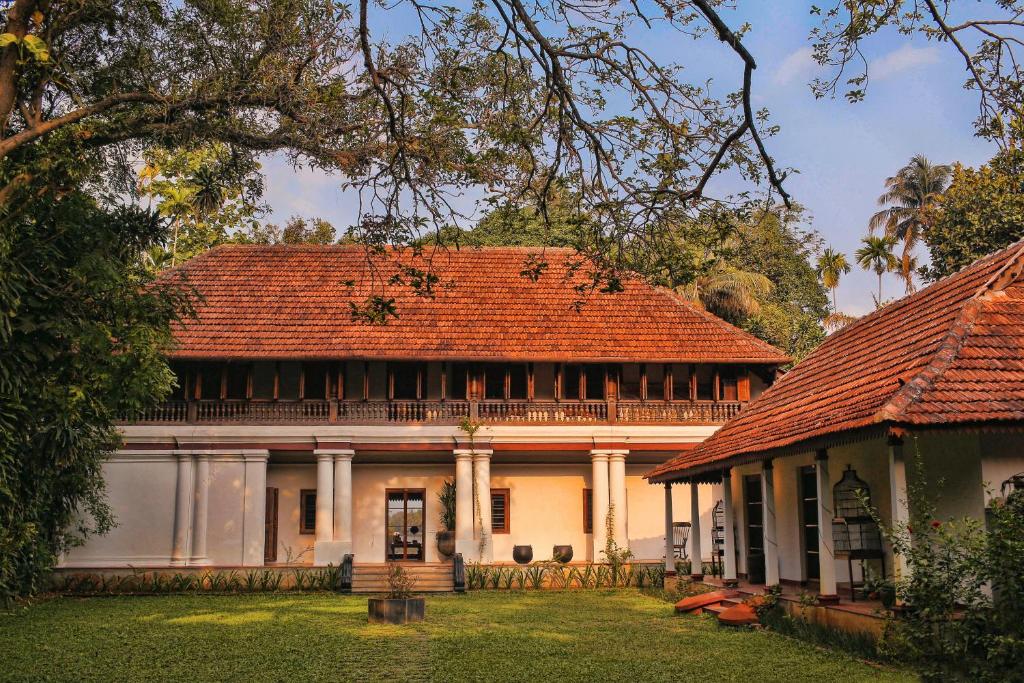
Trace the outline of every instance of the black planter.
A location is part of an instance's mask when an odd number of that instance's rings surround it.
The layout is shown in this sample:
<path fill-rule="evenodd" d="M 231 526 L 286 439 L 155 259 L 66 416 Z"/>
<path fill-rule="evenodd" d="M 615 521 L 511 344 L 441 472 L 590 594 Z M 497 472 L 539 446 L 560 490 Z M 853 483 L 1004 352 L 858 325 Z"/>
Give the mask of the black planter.
<path fill-rule="evenodd" d="M 404 624 L 423 621 L 425 614 L 425 602 L 423 598 L 394 599 L 382 598 L 369 598 L 368 603 L 368 619 L 370 623 Z"/>
<path fill-rule="evenodd" d="M 455 535 L 454 531 L 440 531 L 436 533 L 437 545 L 439 554 L 447 558 L 453 556 L 455 552 Z"/>
<path fill-rule="evenodd" d="M 521 565 L 529 564 L 533 558 L 533 553 L 532 546 L 528 545 L 514 545 L 512 555 L 515 562 Z"/>
<path fill-rule="evenodd" d="M 552 553 L 552 558 L 557 561 L 564 564 L 570 562 L 573 556 L 573 549 L 571 545 L 554 545 Z"/>

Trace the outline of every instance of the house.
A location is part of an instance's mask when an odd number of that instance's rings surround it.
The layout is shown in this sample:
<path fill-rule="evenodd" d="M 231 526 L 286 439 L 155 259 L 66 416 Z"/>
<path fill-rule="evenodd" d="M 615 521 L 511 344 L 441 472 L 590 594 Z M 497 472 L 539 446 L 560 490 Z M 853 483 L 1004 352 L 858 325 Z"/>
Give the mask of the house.
<path fill-rule="evenodd" d="M 615 539 L 641 559 L 662 559 L 661 494 L 642 481 L 644 470 L 700 443 L 767 386 L 786 357 L 769 345 L 665 291 L 628 278 L 617 293 L 594 287 L 590 264 L 570 250 L 500 248 L 372 253 L 358 246 L 231 246 L 217 247 L 162 277 L 162 284 L 183 283 L 198 292 L 196 317 L 177 328 L 171 365 L 179 380 L 174 395 L 156 408 L 123 423 L 123 447 L 104 465 L 107 493 L 119 525 L 63 557 L 63 568 L 238 566 L 338 563 L 351 553 L 356 566 L 392 560 L 435 563 L 443 559 L 434 540 L 441 523 L 438 497 L 445 482 L 455 483 L 455 548 L 468 561 L 511 562 L 514 545 L 532 545 L 535 559 L 548 559 L 554 545 L 572 545 L 575 560 L 602 560 L 609 509 Z M 388 314 L 370 321 L 367 300 Z"/>
<path fill-rule="evenodd" d="M 673 484 L 688 484 L 694 496 L 710 487 L 723 512 L 721 551 L 726 581 L 744 577 L 752 583 L 797 583 L 817 589 L 823 601 L 835 600 L 863 579 L 865 565 L 887 576 L 907 571 L 884 541 L 859 498 L 866 495 L 884 522 L 901 529 L 909 518 L 907 487 L 919 475 L 940 520 L 968 516 L 983 520 L 990 501 L 1024 482 L 1024 245 L 1020 242 L 857 321 L 836 333 L 709 439 L 648 472 L 649 482 L 664 485 L 669 502 Z"/>

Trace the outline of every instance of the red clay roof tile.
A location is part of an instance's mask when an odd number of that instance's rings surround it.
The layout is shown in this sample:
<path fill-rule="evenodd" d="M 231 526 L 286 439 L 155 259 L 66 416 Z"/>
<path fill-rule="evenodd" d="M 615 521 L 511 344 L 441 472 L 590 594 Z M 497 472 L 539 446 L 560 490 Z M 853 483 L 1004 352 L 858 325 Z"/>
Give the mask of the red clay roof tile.
<path fill-rule="evenodd" d="M 793 449 L 810 440 L 847 431 L 886 423 L 909 426 L 1024 420 L 1024 250 L 1024 241 L 981 260 L 959 272 L 863 318 L 836 333 L 704 443 L 672 459 L 645 475 L 656 481 L 711 471 L 735 460 L 784 448 Z"/>
<path fill-rule="evenodd" d="M 668 291 L 654 288 L 639 279 L 625 279 L 623 293 L 592 291 L 581 296 L 574 288 L 591 280 L 589 269 L 571 267 L 579 258 L 572 250 L 511 248 L 444 250 L 418 255 L 407 249 L 372 258 L 362 247 L 226 245 L 213 249 L 162 277 L 164 283 L 183 279 L 203 295 L 197 306 L 197 318 L 175 329 L 177 347 L 172 356 L 180 358 L 330 358 L 456 360 L 718 362 L 778 364 L 788 361 L 780 351 L 753 336 L 697 308 Z M 398 316 L 382 326 L 352 319 L 351 304 L 360 305 L 370 294 L 394 298 Z M 409 284 L 391 280 L 407 265 L 437 275 L 434 296 L 419 296 Z M 522 275 L 528 256 L 541 253 L 549 266 L 535 281 Z M 572 304 L 582 298 L 584 302 L 578 310 Z"/>

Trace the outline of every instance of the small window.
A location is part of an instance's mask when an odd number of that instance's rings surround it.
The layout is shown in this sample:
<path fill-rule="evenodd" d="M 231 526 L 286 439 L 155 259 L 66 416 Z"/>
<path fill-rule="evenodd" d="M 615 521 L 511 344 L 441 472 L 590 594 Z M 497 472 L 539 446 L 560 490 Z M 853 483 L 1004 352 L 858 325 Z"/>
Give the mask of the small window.
<path fill-rule="evenodd" d="M 278 398 L 282 400 L 297 400 L 299 397 L 299 389 L 301 370 L 301 364 L 297 362 L 281 362 L 279 365 L 279 385 Z"/>
<path fill-rule="evenodd" d="M 350 362 L 346 363 L 344 382 L 345 380 L 344 395 L 347 400 L 364 400 L 365 363 L 360 362 Z"/>
<path fill-rule="evenodd" d="M 233 363 L 228 365 L 227 374 L 226 399 L 243 399 L 247 398 L 247 392 L 249 372 L 249 364 L 242 364 Z"/>
<path fill-rule="evenodd" d="M 517 364 L 509 366 L 509 399 L 518 400 L 523 400 L 527 399 L 527 367 L 524 365 Z"/>
<path fill-rule="evenodd" d="M 706 401 L 714 400 L 713 391 L 714 387 L 712 370 L 710 366 L 699 366 L 697 370 L 697 400 Z"/>
<path fill-rule="evenodd" d="M 585 488 L 583 491 L 583 521 L 584 533 L 588 534 L 593 532 L 593 490 L 589 488 Z"/>
<path fill-rule="evenodd" d="M 506 366 L 501 364 L 487 364 L 484 368 L 484 399 L 499 400 L 505 398 L 505 376 Z"/>
<path fill-rule="evenodd" d="M 510 532 L 510 489 L 491 489 L 491 503 L 492 533 L 497 534 L 506 534 Z"/>
<path fill-rule="evenodd" d="M 603 365 L 596 364 L 583 366 L 583 371 L 585 378 L 585 398 L 589 400 L 601 400 L 605 398 L 605 369 Z"/>
<path fill-rule="evenodd" d="M 451 366 L 450 375 L 450 381 L 447 382 L 446 391 L 447 397 L 456 400 L 468 400 L 468 394 L 469 368 L 466 363 L 455 363 Z"/>
<path fill-rule="evenodd" d="M 328 386 L 330 378 L 330 364 L 321 362 L 304 363 L 304 387 L 303 398 L 310 399 L 320 400 L 328 398 Z"/>
<path fill-rule="evenodd" d="M 671 373 L 672 377 L 672 399 L 678 401 L 685 401 L 690 399 L 690 376 L 688 366 L 682 365 L 673 365 Z"/>
<path fill-rule="evenodd" d="M 647 382 L 647 387 L 646 400 L 653 401 L 665 400 L 665 389 L 664 378 L 665 380 L 664 366 L 659 364 L 646 364 Z"/>
<path fill-rule="evenodd" d="M 316 500 L 317 496 L 315 490 L 300 490 L 300 534 L 314 534 L 316 526 Z"/>
<path fill-rule="evenodd" d="M 388 367 L 392 375 L 393 388 L 391 398 L 398 400 L 417 400 L 420 396 L 420 387 L 422 367 L 417 363 L 389 363 Z"/>
<path fill-rule="evenodd" d="M 727 368 L 720 371 L 720 400 L 727 401 L 738 401 L 738 384 L 735 370 L 731 368 Z"/>
<path fill-rule="evenodd" d="M 220 398 L 221 378 L 222 370 L 221 366 L 212 364 L 203 364 L 198 368 L 197 381 L 198 394 L 196 398 L 208 400 Z"/>
<path fill-rule="evenodd" d="M 562 398 L 566 400 L 578 400 L 581 396 L 581 388 L 582 374 L 580 365 L 566 365 L 563 370 L 564 376 Z"/>
<path fill-rule="evenodd" d="M 253 364 L 253 391 L 252 398 L 260 400 L 270 400 L 274 398 L 274 391 L 275 363 L 271 362 L 257 362 Z"/>
<path fill-rule="evenodd" d="M 619 393 L 620 400 L 640 400 L 641 384 L 640 366 L 636 364 L 627 364 L 622 367 L 620 378 Z"/>
<path fill-rule="evenodd" d="M 176 384 L 169 397 L 170 400 L 186 400 L 186 390 L 188 382 L 188 366 L 184 364 L 175 362 L 171 362 L 169 365 L 171 371 L 174 375 Z"/>

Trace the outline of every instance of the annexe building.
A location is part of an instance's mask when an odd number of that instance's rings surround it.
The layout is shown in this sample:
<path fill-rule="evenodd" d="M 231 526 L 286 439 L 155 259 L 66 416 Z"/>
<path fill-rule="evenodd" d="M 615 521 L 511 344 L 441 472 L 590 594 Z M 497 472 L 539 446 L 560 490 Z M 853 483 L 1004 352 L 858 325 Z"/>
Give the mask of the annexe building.
<path fill-rule="evenodd" d="M 723 512 L 722 547 L 700 549 L 701 534 L 695 533 L 694 553 L 722 552 L 725 580 L 747 579 L 754 584 L 796 583 L 818 590 L 823 601 L 836 600 L 862 581 L 865 565 L 879 575 L 905 572 L 860 502 L 865 494 L 884 522 L 900 529 L 909 519 L 907 487 L 919 475 L 940 520 L 967 517 L 983 520 L 992 499 L 1024 485 L 1024 243 L 1017 243 L 839 330 L 708 440 L 647 473 L 650 483 L 663 484 L 671 509 L 673 484 L 688 486 L 695 501 L 703 489 L 713 490 Z"/>
<path fill-rule="evenodd" d="M 192 286 L 198 294 L 196 317 L 177 328 L 171 365 L 179 381 L 174 395 L 156 409 L 123 425 L 124 445 L 104 466 L 108 494 L 119 526 L 69 552 L 62 565 L 69 568 L 338 564 L 347 553 L 359 564 L 441 561 L 434 534 L 441 529 L 439 494 L 447 480 L 456 484 L 455 547 L 468 561 L 511 562 L 513 545 L 532 545 L 536 559 L 548 559 L 553 545 L 571 545 L 576 559 L 601 561 L 609 509 L 616 541 L 643 559 L 661 560 L 665 546 L 660 494 L 642 480 L 643 471 L 701 442 L 767 386 L 786 357 L 780 351 L 668 292 L 628 278 L 617 293 L 593 286 L 592 266 L 570 250 L 499 248 L 371 253 L 358 246 L 218 246 L 162 277 L 162 283 Z M 679 506 L 678 521 L 688 520 L 691 508 Z"/>

